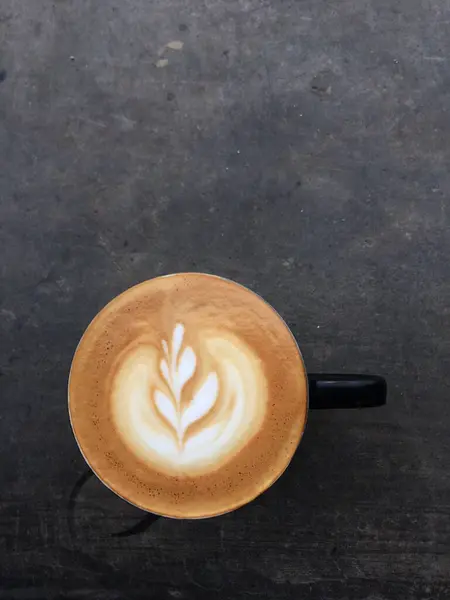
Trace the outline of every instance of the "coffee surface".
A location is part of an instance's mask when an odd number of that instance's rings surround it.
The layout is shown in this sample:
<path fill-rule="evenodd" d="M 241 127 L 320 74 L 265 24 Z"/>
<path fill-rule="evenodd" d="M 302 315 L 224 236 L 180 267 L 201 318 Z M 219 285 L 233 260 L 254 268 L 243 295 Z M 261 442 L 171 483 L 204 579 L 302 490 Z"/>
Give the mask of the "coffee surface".
<path fill-rule="evenodd" d="M 87 329 L 76 351 L 69 380 L 69 410 L 75 435 L 86 460 L 105 484 L 130 502 L 155 513 L 176 517 L 203 517 L 224 513 L 249 501 L 267 488 L 286 468 L 303 432 L 307 409 L 306 375 L 298 347 L 283 320 L 267 303 L 254 293 L 231 281 L 205 274 L 178 274 L 151 280 L 130 289 L 116 298 L 100 312 Z"/>

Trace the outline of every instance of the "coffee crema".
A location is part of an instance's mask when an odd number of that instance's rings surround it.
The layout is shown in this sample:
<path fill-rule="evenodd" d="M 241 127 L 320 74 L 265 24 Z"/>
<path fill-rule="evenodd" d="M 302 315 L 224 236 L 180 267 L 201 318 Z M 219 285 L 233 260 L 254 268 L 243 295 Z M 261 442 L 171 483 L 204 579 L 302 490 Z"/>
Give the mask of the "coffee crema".
<path fill-rule="evenodd" d="M 69 409 L 73 429 L 81 450 L 92 469 L 106 485 L 131 503 L 155 513 L 178 518 L 201 518 L 225 513 L 250 501 L 272 484 L 286 468 L 303 433 L 307 410 L 307 384 L 303 362 L 295 340 L 281 317 L 260 297 L 237 283 L 211 275 L 188 273 L 156 278 L 129 289 L 109 303 L 89 325 L 76 351 L 69 380 Z"/>

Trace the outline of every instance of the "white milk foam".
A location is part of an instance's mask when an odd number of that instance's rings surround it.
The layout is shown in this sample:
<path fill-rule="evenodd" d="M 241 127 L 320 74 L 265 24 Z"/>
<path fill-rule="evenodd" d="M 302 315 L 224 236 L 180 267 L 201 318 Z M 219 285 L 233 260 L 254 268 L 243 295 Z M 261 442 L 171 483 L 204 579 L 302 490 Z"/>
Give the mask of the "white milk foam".
<path fill-rule="evenodd" d="M 181 323 L 176 323 L 170 341 L 162 340 L 160 348 L 152 345 L 144 338 L 123 355 L 112 382 L 112 412 L 116 427 L 125 444 L 142 460 L 167 473 L 193 475 L 211 472 L 224 464 L 245 446 L 261 427 L 266 410 L 267 398 L 267 384 L 261 362 L 255 353 L 239 338 L 227 331 L 214 330 L 196 331 L 196 335 L 200 340 L 197 347 L 185 344 L 185 326 Z"/>

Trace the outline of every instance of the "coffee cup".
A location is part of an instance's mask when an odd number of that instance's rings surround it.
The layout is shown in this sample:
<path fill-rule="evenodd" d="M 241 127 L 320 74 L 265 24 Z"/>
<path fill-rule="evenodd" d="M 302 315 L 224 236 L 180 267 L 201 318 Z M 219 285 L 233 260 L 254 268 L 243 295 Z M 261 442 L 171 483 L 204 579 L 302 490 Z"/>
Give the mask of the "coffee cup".
<path fill-rule="evenodd" d="M 233 281 L 204 273 L 179 273 L 150 280 L 131 288 L 111 301 L 91 322 L 76 349 L 69 378 L 69 414 L 75 438 L 86 461 L 103 483 L 125 500 L 149 512 L 173 518 L 206 518 L 226 513 L 248 503 L 272 485 L 287 468 L 303 436 L 309 409 L 363 408 L 380 406 L 386 403 L 386 382 L 381 376 L 307 374 L 299 347 L 288 326 L 274 308 L 254 292 Z"/>

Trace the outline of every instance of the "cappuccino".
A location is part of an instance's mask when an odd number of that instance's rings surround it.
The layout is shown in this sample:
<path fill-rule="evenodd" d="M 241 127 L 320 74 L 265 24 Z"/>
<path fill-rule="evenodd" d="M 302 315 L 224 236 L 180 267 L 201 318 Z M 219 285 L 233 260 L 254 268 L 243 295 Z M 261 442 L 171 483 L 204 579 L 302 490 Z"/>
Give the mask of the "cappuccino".
<path fill-rule="evenodd" d="M 94 319 L 81 339 L 73 360 L 69 383 L 69 410 L 74 433 L 84 457 L 101 480 L 121 497 L 148 511 L 176 518 L 201 518 L 225 513 L 250 501 L 270 486 L 287 467 L 303 433 L 307 410 L 307 378 L 299 349 L 287 326 L 274 309 L 257 295 L 238 284 L 212 275 L 189 273 L 156 278 L 129 289 L 109 303 Z"/>

